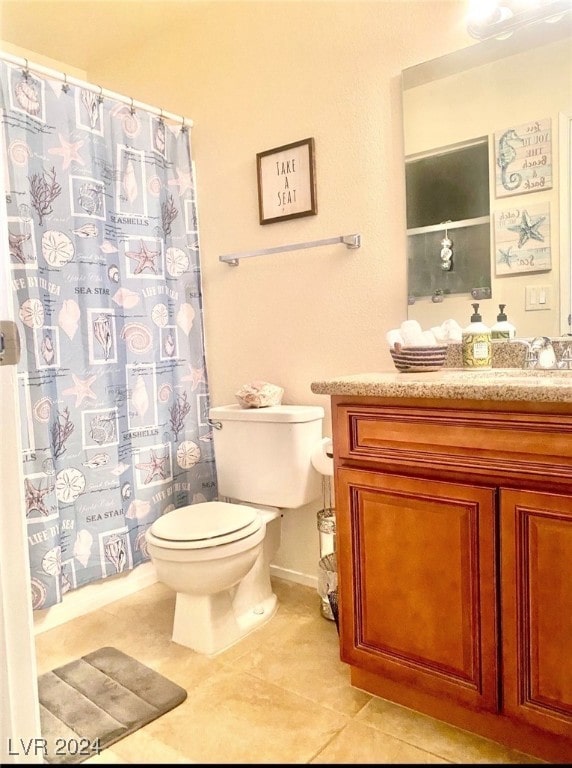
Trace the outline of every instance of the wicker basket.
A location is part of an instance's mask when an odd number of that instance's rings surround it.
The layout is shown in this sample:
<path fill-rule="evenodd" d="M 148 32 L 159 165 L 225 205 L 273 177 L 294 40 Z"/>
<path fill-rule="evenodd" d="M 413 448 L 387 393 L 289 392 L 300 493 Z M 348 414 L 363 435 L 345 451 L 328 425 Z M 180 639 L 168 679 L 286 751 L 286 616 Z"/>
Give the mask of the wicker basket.
<path fill-rule="evenodd" d="M 339 635 L 339 619 L 338 596 L 338 587 L 329 592 L 328 593 L 328 599 L 336 626 Z"/>
<path fill-rule="evenodd" d="M 337 612 L 337 592 L 338 588 L 337 557 L 335 552 L 320 558 L 319 565 L 318 588 L 318 592 L 322 600 L 322 615 L 326 618 L 335 621 L 337 626 L 338 620 L 337 614 L 332 607 L 332 599 L 335 603 Z"/>
<path fill-rule="evenodd" d="M 448 345 L 444 345 L 428 347 L 405 347 L 398 345 L 394 348 L 390 348 L 390 352 L 396 369 L 401 372 L 411 372 L 436 371 L 443 367 L 447 354 Z"/>

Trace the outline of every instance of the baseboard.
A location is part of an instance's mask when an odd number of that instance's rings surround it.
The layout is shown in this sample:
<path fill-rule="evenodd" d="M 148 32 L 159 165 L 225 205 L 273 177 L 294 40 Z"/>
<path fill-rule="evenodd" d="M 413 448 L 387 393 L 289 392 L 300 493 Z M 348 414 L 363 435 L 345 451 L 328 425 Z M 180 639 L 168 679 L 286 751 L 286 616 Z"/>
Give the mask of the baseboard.
<path fill-rule="evenodd" d="M 271 576 L 279 578 L 317 589 L 318 585 L 318 580 L 316 576 L 312 576 L 271 564 L 270 567 Z"/>
<path fill-rule="evenodd" d="M 87 613 L 100 609 L 113 602 L 136 592 L 157 582 L 155 567 L 151 562 L 147 562 L 126 573 L 118 574 L 88 585 L 81 587 L 66 594 L 62 602 L 49 608 L 34 612 L 34 636 Z"/>

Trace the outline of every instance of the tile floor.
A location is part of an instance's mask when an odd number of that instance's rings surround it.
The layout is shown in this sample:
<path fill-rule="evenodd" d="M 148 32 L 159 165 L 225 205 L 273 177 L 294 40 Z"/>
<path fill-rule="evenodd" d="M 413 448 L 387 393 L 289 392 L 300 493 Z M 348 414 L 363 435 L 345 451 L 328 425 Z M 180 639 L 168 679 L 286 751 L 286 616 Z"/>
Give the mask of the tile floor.
<path fill-rule="evenodd" d="M 210 659 L 170 641 L 175 595 L 160 583 L 35 637 L 39 674 L 107 644 L 128 653 L 188 690 L 186 702 L 86 761 L 90 763 L 350 763 L 458 763 L 537 763 L 542 762 L 350 687 L 348 666 L 339 660 L 336 624 L 321 616 L 319 598 L 314 589 L 275 578 L 274 585 L 281 605 L 273 620 L 227 651 Z"/>

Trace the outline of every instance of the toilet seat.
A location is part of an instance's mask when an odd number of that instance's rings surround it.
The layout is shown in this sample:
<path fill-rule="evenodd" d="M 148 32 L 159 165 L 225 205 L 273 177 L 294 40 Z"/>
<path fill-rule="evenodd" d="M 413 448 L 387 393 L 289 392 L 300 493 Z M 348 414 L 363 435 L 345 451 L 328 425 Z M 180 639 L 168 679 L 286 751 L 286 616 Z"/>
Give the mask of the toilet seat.
<path fill-rule="evenodd" d="M 228 544 L 248 537 L 257 532 L 263 524 L 263 520 L 254 507 L 226 502 L 210 501 L 186 506 L 170 511 L 155 521 L 149 531 L 159 546 L 171 549 L 200 549 Z"/>

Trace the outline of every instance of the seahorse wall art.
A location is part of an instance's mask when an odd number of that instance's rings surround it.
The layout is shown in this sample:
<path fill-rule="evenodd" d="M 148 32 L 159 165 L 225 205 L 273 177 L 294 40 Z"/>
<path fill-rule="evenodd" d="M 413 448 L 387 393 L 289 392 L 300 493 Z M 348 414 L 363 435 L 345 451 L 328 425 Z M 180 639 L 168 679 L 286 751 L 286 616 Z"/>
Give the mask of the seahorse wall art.
<path fill-rule="evenodd" d="M 496 197 L 499 198 L 552 188 L 552 142 L 551 119 L 547 118 L 508 128 L 495 133 Z"/>

